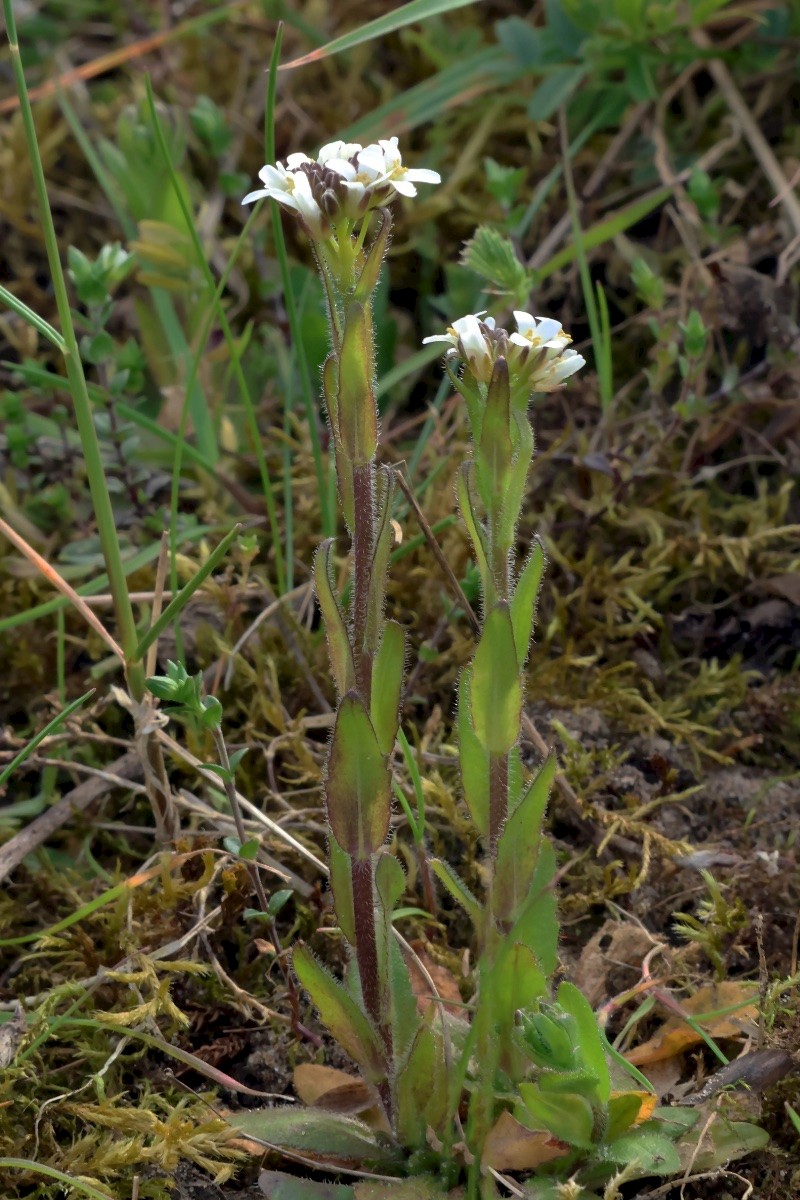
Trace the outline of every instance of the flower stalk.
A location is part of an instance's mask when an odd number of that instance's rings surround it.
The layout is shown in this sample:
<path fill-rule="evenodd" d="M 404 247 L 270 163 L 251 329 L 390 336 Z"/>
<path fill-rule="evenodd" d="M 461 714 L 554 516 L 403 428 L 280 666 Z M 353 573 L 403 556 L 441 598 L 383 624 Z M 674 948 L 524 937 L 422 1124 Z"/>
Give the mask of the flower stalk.
<path fill-rule="evenodd" d="M 294 214 L 311 241 L 326 297 L 332 349 L 323 367 L 323 390 L 333 446 L 339 502 L 350 537 L 353 600 L 347 614 L 333 589 L 330 566 L 332 539 L 322 544 L 315 559 L 315 576 L 339 702 L 328 762 L 325 795 L 331 833 L 329 851 L 333 897 L 338 920 L 356 961 L 363 1010 L 375 1035 L 362 1033 L 358 1042 L 390 1124 L 397 1118 L 395 1043 L 392 1028 L 391 908 L 402 889 L 402 869 L 384 850 L 391 813 L 391 774 L 388 760 L 397 736 L 404 664 L 404 637 L 400 627 L 384 617 L 386 579 L 392 536 L 390 520 L 394 481 L 390 470 L 377 467 L 378 415 L 375 391 L 375 336 L 371 308 L 393 226 L 389 206 L 398 194 L 416 195 L 415 182 L 438 183 L 436 172 L 405 168 L 395 138 L 364 147 L 354 143 L 334 142 L 322 147 L 316 159 L 297 153 L 259 172 L 264 187 L 247 195 L 244 203 L 270 196 Z M 306 983 L 324 1018 L 331 1005 L 330 985 L 306 958 L 295 955 L 295 968 L 306 972 Z"/>

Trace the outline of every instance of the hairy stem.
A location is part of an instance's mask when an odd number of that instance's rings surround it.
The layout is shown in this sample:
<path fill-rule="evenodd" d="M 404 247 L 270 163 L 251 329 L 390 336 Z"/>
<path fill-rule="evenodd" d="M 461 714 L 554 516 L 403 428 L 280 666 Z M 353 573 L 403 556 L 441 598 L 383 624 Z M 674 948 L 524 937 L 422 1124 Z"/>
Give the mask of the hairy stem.
<path fill-rule="evenodd" d="M 375 916 L 374 875 L 372 859 L 360 859 L 352 858 L 351 871 L 355 932 L 355 947 L 363 1000 L 366 1010 L 381 1034 L 384 1046 L 387 1071 L 386 1087 L 379 1088 L 382 1101 L 391 1122 L 393 1105 L 388 1074 L 392 1065 L 393 1049 L 391 1025 L 383 1011 L 381 982 L 378 961 Z"/>
<path fill-rule="evenodd" d="M 489 774 L 489 859 L 493 864 L 496 854 L 497 844 L 508 814 L 508 753 L 490 755 Z"/>
<path fill-rule="evenodd" d="M 375 525 L 375 504 L 374 467 L 372 463 L 354 465 L 353 472 L 355 523 L 353 538 L 354 576 L 353 593 L 353 650 L 357 686 L 363 703 L 369 711 L 371 701 L 372 673 L 372 652 L 366 644 L 367 621 L 372 571 Z"/>

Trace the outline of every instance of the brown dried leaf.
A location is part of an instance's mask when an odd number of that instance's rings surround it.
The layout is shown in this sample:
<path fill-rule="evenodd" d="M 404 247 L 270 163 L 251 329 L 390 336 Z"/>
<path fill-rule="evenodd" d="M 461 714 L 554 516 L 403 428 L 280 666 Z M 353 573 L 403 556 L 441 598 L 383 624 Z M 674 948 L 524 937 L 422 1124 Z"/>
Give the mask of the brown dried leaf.
<path fill-rule="evenodd" d="M 547 1132 L 529 1130 L 506 1111 L 500 1115 L 485 1141 L 481 1162 L 484 1167 L 491 1167 L 496 1170 L 531 1170 L 547 1162 L 570 1153 L 571 1147 Z"/>
<path fill-rule="evenodd" d="M 738 1004 L 743 1006 L 735 1011 L 701 1022 L 703 1029 L 714 1038 L 731 1038 L 741 1036 L 746 1026 L 758 1016 L 756 1003 L 744 1003 L 755 996 L 752 984 L 727 981 L 701 988 L 691 997 L 681 1003 L 681 1007 L 688 1015 L 693 1016 L 725 1009 Z M 629 1062 L 638 1067 L 673 1057 L 703 1040 L 700 1034 L 676 1014 L 666 1021 L 657 1035 L 625 1055 Z"/>
<path fill-rule="evenodd" d="M 431 995 L 431 987 L 421 970 L 417 958 L 432 978 L 439 996 L 445 1003 L 446 1012 L 459 1016 L 464 1017 L 464 1007 L 458 983 L 454 975 L 447 968 L 436 963 L 420 941 L 411 943 L 417 959 L 408 955 L 406 960 L 411 980 L 412 991 L 416 998 L 418 1011 L 424 1016 L 432 1003 L 437 1003 Z"/>
<path fill-rule="evenodd" d="M 337 1069 L 314 1063 L 297 1065 L 293 1074 L 293 1081 L 296 1092 L 304 1104 L 347 1115 L 356 1115 L 375 1105 L 375 1095 L 364 1080 Z"/>

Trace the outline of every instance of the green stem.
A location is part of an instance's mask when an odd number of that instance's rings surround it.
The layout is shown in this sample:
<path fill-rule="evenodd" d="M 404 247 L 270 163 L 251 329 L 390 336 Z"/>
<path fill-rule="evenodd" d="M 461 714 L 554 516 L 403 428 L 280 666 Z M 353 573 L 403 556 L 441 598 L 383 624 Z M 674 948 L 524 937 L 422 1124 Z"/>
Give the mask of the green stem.
<path fill-rule="evenodd" d="M 508 779 L 509 757 L 507 753 L 490 755 L 489 768 L 489 819 L 488 846 L 490 863 L 494 863 L 499 838 L 508 815 Z"/>
<path fill-rule="evenodd" d="M 85 376 L 79 350 L 47 189 L 20 53 L 12 0 L 3 0 L 12 66 L 15 79 L 26 142 L 41 219 L 63 340 L 63 355 L 83 451 L 92 502 L 114 602 L 120 642 L 126 657 L 126 674 L 133 699 L 138 702 L 145 696 L 145 679 L 143 665 L 135 660 L 137 632 L 119 545 L 115 520 L 106 480 Z"/>
<path fill-rule="evenodd" d="M 367 623 L 371 583 L 375 525 L 375 504 L 374 467 L 372 463 L 354 465 L 353 478 L 355 525 L 353 539 L 354 574 L 353 597 L 353 651 L 357 685 L 363 702 L 368 711 L 371 703 L 372 681 L 372 655 L 366 643 Z"/>

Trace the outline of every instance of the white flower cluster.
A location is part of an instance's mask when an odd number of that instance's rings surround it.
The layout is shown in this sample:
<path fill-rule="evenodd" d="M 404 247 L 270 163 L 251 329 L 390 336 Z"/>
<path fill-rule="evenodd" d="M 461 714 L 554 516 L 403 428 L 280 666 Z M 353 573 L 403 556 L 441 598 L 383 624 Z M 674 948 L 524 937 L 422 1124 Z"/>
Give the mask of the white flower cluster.
<path fill-rule="evenodd" d="M 299 152 L 289 155 L 285 164 L 265 165 L 258 175 L 265 186 L 246 195 L 243 204 L 266 198 L 274 199 L 297 214 L 312 240 L 323 240 L 329 236 L 333 224 L 341 220 L 356 221 L 372 209 L 390 204 L 397 194 L 413 197 L 417 195 L 415 183 L 440 183 L 439 173 L 425 168 L 411 169 L 403 165 L 397 137 L 363 147 L 359 144 L 336 141 L 323 146 L 314 160 Z"/>
<path fill-rule="evenodd" d="M 459 357 L 466 363 L 469 371 L 477 381 L 489 384 L 497 358 L 507 359 L 512 386 L 527 385 L 530 391 L 545 392 L 554 390 L 566 379 L 585 365 L 585 358 L 569 347 L 571 338 L 556 320 L 549 318 L 537 318 L 519 310 L 514 312 L 518 331 L 511 333 L 496 326 L 494 319 L 481 313 L 464 316 L 451 325 L 445 334 L 425 338 L 424 343 L 442 342 L 448 344 L 447 357 Z"/>

